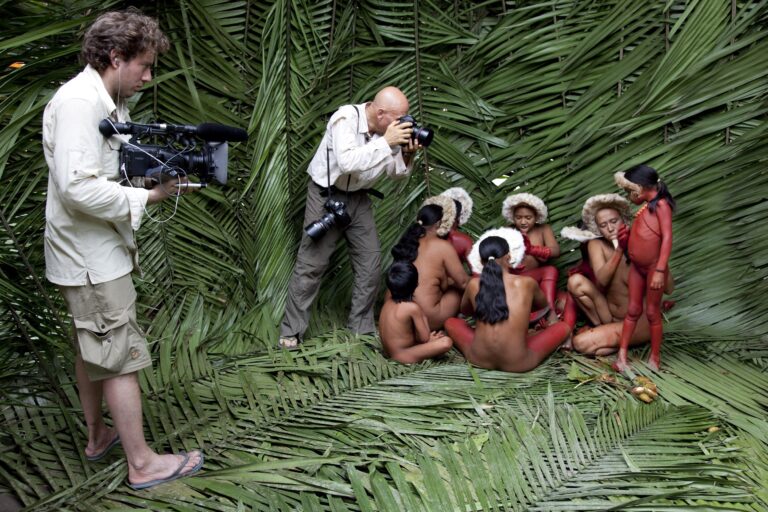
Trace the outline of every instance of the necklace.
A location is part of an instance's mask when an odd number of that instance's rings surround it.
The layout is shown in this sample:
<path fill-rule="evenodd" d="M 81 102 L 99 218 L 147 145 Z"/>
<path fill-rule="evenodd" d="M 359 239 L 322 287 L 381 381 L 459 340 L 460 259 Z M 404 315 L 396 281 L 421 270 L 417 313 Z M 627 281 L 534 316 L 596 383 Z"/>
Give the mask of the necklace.
<path fill-rule="evenodd" d="M 648 203 L 647 202 L 635 213 L 634 217 L 635 219 L 639 217 L 647 208 L 648 207 Z"/>

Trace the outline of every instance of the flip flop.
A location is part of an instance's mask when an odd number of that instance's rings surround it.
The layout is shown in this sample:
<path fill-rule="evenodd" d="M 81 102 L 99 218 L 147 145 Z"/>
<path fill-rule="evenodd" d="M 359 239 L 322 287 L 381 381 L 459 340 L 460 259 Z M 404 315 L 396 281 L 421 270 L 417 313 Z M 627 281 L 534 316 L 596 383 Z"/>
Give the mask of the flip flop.
<path fill-rule="evenodd" d="M 127 481 L 127 485 L 134 490 L 141 490 L 146 489 L 184 477 L 192 475 L 201 469 L 204 461 L 204 455 L 202 450 L 199 450 L 200 456 L 200 461 L 186 472 L 182 472 L 182 471 L 189 461 L 190 455 L 184 451 L 179 452 L 178 455 L 184 456 L 183 460 L 176 470 L 172 474 L 165 478 L 157 479 L 138 484 L 133 484 L 129 481 Z"/>
<path fill-rule="evenodd" d="M 97 454 L 90 456 L 86 455 L 86 460 L 93 462 L 98 461 L 104 458 L 113 447 L 120 443 L 120 438 L 118 434 L 115 437 L 106 448 Z"/>

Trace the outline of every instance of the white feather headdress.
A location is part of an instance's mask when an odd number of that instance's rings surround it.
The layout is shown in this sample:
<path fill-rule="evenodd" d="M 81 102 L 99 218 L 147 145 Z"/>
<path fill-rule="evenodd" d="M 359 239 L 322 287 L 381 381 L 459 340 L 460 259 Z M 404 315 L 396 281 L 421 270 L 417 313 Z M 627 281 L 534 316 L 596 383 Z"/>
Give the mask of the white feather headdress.
<path fill-rule="evenodd" d="M 424 202 L 422 206 L 431 205 L 441 206 L 442 210 L 442 216 L 437 229 L 437 235 L 443 237 L 449 233 L 453 225 L 454 220 L 456 216 L 456 208 L 453 199 L 446 196 L 439 195 L 427 198 Z"/>
<path fill-rule="evenodd" d="M 461 214 L 459 220 L 459 226 L 464 225 L 469 219 L 472 213 L 473 206 L 473 202 L 466 190 L 460 187 L 454 187 L 446 190 L 439 195 L 448 197 L 457 201 L 461 204 Z"/>
<path fill-rule="evenodd" d="M 542 224 L 546 222 L 548 214 L 548 210 L 544 202 L 539 197 L 529 193 L 520 193 L 508 196 L 505 200 L 502 207 L 502 215 L 510 224 L 514 224 L 514 210 L 519 206 L 525 206 L 533 209 L 536 214 L 535 224 Z"/>
<path fill-rule="evenodd" d="M 585 229 L 581 229 L 574 226 L 565 227 L 561 232 L 562 237 L 568 239 L 583 242 L 602 237 L 596 222 L 596 215 L 599 210 L 606 208 L 611 208 L 618 212 L 625 224 L 629 225 L 631 221 L 631 217 L 630 206 L 628 200 L 618 194 L 609 193 L 611 194 L 601 194 L 593 196 L 587 199 L 582 209 L 582 219 Z"/>
<path fill-rule="evenodd" d="M 481 273 L 483 269 L 483 265 L 479 254 L 481 243 L 486 239 L 493 236 L 497 236 L 503 238 L 507 243 L 509 247 L 509 263 L 512 268 L 518 267 L 522 262 L 525 255 L 525 246 L 522 234 L 517 229 L 506 227 L 488 230 L 481 236 L 473 246 L 468 257 L 468 262 L 475 273 Z"/>

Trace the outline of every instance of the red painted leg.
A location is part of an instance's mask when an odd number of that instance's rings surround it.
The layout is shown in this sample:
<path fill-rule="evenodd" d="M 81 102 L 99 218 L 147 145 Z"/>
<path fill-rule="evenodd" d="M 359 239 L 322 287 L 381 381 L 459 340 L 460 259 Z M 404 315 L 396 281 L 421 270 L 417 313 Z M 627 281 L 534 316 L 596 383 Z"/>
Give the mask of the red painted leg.
<path fill-rule="evenodd" d="M 444 328 L 449 337 L 453 340 L 455 346 L 464 354 L 470 348 L 473 341 L 475 333 L 474 330 L 464 319 L 453 317 L 447 319 L 444 324 Z"/>
<path fill-rule="evenodd" d="M 545 354 L 549 354 L 559 347 L 568 337 L 571 333 L 572 327 L 565 322 L 558 322 L 531 336 L 526 339 L 527 345 L 529 350 Z"/>
<path fill-rule="evenodd" d="M 618 354 L 616 360 L 613 365 L 614 370 L 622 372 L 628 370 L 627 354 L 629 343 L 633 334 L 638 320 L 643 311 L 643 298 L 646 286 L 645 277 L 634 264 L 631 263 L 629 277 L 629 301 L 627 314 L 624 319 Z"/>
<path fill-rule="evenodd" d="M 649 322 L 650 332 L 651 352 L 649 357 L 648 364 L 653 370 L 658 370 L 660 365 L 660 352 L 663 339 L 663 325 L 661 309 L 661 304 L 663 296 L 663 289 L 654 290 L 649 287 L 646 292 L 646 314 Z"/>
<path fill-rule="evenodd" d="M 651 352 L 649 357 L 648 364 L 653 370 L 658 371 L 660 364 L 660 351 L 663 339 L 663 326 L 660 322 L 659 324 L 650 325 L 651 341 Z"/>

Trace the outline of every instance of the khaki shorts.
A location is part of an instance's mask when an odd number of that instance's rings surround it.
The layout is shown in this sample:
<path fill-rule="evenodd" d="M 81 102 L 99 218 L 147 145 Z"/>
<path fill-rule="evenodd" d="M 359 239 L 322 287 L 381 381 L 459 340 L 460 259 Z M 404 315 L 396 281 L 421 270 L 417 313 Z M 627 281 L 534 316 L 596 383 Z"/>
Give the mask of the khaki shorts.
<path fill-rule="evenodd" d="M 75 336 L 74 343 L 77 353 L 82 356 L 87 374 L 91 381 L 102 380 L 137 371 L 151 365 L 151 360 L 144 335 L 137 323 L 135 308 L 136 293 L 130 274 L 105 283 L 93 285 L 89 282 L 83 286 L 59 286 L 73 318 Z"/>

